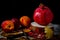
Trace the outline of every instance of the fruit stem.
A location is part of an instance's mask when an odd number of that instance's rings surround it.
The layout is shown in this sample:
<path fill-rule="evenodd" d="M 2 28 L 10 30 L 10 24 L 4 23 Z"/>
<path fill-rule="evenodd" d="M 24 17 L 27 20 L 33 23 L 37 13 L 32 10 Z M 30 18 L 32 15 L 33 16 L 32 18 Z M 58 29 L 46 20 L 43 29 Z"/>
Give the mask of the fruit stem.
<path fill-rule="evenodd" d="M 44 4 L 42 3 L 40 3 L 39 7 L 42 8 L 44 7 Z"/>

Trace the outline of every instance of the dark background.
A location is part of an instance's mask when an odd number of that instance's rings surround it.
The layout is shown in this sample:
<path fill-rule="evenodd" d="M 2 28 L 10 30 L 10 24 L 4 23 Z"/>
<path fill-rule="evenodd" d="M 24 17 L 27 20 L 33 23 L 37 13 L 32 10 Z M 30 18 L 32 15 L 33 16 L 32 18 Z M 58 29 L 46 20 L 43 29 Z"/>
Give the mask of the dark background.
<path fill-rule="evenodd" d="M 12 8 L 16 8 L 16 0 L 12 0 Z"/>
<path fill-rule="evenodd" d="M 8 11 L 10 12 L 4 12 L 8 14 L 1 15 L 1 19 L 0 22 L 4 21 L 5 20 L 10 19 L 14 17 L 19 18 L 24 15 L 26 15 L 30 17 L 33 22 L 32 14 L 33 15 L 34 10 L 38 7 L 40 3 L 42 3 L 47 6 L 51 9 L 54 15 L 54 21 L 53 19 L 52 23 L 59 24 L 60 24 L 60 4 L 59 0 L 22 0 L 18 1 L 16 0 L 12 0 L 12 9 Z M 10 7 L 9 6 L 9 8 L 10 8 Z"/>

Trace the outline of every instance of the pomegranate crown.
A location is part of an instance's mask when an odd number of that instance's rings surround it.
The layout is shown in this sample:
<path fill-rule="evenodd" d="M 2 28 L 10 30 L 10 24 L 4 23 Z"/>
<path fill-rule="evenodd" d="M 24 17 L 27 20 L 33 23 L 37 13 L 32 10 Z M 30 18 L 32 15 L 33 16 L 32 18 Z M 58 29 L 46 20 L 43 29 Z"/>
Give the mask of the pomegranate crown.
<path fill-rule="evenodd" d="M 42 8 L 44 8 L 44 4 L 42 3 L 40 3 L 39 7 Z"/>
<path fill-rule="evenodd" d="M 42 3 L 40 3 L 39 6 L 44 6 L 44 4 Z"/>

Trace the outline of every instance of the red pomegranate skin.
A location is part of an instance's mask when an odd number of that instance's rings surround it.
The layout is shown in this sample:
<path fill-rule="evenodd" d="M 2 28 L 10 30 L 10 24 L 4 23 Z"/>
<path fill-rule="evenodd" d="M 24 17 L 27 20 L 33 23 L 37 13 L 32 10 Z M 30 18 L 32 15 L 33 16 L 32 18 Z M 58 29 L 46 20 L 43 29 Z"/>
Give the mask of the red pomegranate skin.
<path fill-rule="evenodd" d="M 33 18 L 35 22 L 36 22 L 41 25 L 48 25 L 51 21 L 52 23 L 53 18 L 53 14 L 51 10 L 46 6 L 42 5 L 44 6 L 40 5 L 39 7 L 34 10 Z"/>

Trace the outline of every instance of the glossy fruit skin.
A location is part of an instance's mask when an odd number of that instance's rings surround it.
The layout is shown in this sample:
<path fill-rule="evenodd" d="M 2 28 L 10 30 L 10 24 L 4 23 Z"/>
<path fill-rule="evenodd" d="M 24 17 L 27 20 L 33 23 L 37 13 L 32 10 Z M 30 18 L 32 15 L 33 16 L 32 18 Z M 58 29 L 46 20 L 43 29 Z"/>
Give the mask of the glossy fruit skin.
<path fill-rule="evenodd" d="M 14 28 L 14 23 L 10 20 L 6 20 L 2 22 L 1 26 L 4 32 L 13 32 Z"/>
<path fill-rule="evenodd" d="M 42 5 L 44 6 L 40 5 L 39 7 L 34 10 L 33 18 L 35 22 L 36 22 L 41 25 L 48 25 L 51 21 L 52 23 L 53 18 L 53 14 L 51 10 L 46 6 Z"/>
<path fill-rule="evenodd" d="M 20 19 L 21 24 L 26 27 L 29 26 L 31 21 L 29 17 L 27 16 L 22 16 Z"/>
<path fill-rule="evenodd" d="M 15 27 L 13 28 L 16 30 L 19 28 L 20 24 L 19 20 L 16 18 L 12 18 L 11 20 L 14 24 Z"/>

